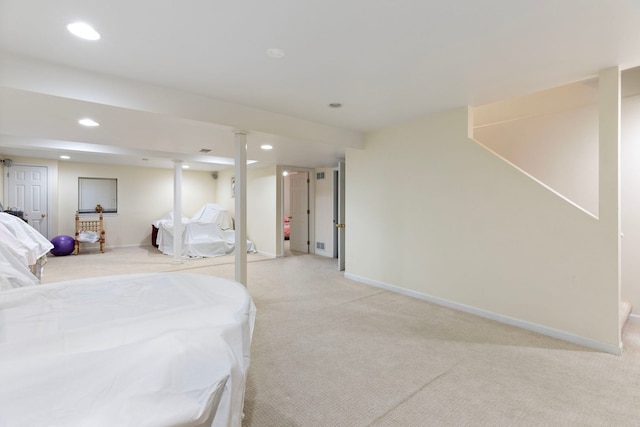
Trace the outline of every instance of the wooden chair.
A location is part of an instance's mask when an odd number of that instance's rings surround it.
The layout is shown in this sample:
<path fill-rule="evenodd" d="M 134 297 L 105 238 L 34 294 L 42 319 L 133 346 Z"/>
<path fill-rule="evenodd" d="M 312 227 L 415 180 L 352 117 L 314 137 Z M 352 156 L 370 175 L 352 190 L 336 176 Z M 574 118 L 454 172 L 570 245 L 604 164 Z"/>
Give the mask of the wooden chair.
<path fill-rule="evenodd" d="M 98 218 L 85 218 L 87 217 L 80 218 L 79 213 L 76 211 L 75 220 L 76 229 L 75 232 L 75 240 L 74 255 L 79 254 L 79 243 L 86 243 L 78 240 L 81 232 L 91 232 L 99 234 L 99 239 L 95 243 L 100 243 L 100 251 L 104 254 L 105 240 L 105 234 L 103 222 L 103 215 L 101 211 Z"/>

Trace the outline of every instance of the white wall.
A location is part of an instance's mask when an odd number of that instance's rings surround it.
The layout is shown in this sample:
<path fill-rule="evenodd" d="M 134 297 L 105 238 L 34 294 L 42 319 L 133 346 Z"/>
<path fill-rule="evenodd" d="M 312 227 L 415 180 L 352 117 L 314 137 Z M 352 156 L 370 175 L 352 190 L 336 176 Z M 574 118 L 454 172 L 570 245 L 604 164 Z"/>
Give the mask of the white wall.
<path fill-rule="evenodd" d="M 250 238 L 256 243 L 258 251 L 266 255 L 275 257 L 277 253 L 276 244 L 278 237 L 276 234 L 277 226 L 279 219 L 276 215 L 276 187 L 280 184 L 277 178 L 275 166 L 265 168 L 249 170 L 247 174 L 247 229 L 250 234 Z"/>
<path fill-rule="evenodd" d="M 290 175 L 286 175 L 288 176 L 283 176 L 283 208 L 284 212 L 283 221 L 285 216 L 287 217 L 291 216 L 290 207 Z"/>
<path fill-rule="evenodd" d="M 333 231 L 335 227 L 333 220 L 333 198 L 334 168 L 319 168 L 314 171 L 315 174 L 324 172 L 325 179 L 321 180 L 315 180 L 315 238 L 316 242 L 324 242 L 324 250 L 318 249 L 315 245 L 315 253 L 322 256 L 333 257 Z"/>
<path fill-rule="evenodd" d="M 4 178 L 6 174 L 6 169 L 1 163 L 0 166 L 0 205 L 1 203 L 4 207 L 5 205 L 4 192 Z M 1 152 L 0 155 L 0 159 L 2 159 L 7 158 Z"/>
<path fill-rule="evenodd" d="M 346 221 L 350 225 L 347 233 L 346 272 L 348 276 L 374 284 L 389 285 L 484 312 L 541 327 L 547 332 L 560 331 L 567 336 L 578 337 L 593 346 L 615 351 L 619 343 L 618 304 L 617 263 L 617 254 L 609 248 L 618 231 L 608 222 L 602 222 L 560 198 L 483 147 L 470 140 L 468 134 L 470 116 L 465 108 L 447 112 L 389 128 L 367 135 L 365 150 L 347 150 L 347 188 Z"/>
<path fill-rule="evenodd" d="M 223 170 L 218 172 L 218 177 L 216 181 L 216 186 L 217 202 L 223 206 L 228 209 L 232 216 L 235 217 L 235 200 L 232 196 L 231 185 L 231 179 L 234 175 L 234 171 L 232 167 L 231 169 Z"/>
<path fill-rule="evenodd" d="M 622 232 L 624 236 L 622 240 L 622 286 L 621 299 L 631 303 L 633 314 L 640 315 L 640 185 L 640 96 L 622 99 L 622 117 L 621 121 L 622 131 L 621 166 L 622 220 Z"/>
<path fill-rule="evenodd" d="M 598 107 L 596 103 L 568 110 L 533 116 L 526 116 L 479 127 L 474 129 L 474 139 L 541 181 L 557 192 L 596 216 L 598 216 Z"/>
<path fill-rule="evenodd" d="M 69 162 L 59 162 L 58 221 L 58 233 L 73 236 L 75 231 L 75 214 L 78 204 L 78 177 L 118 178 L 118 215 L 105 214 L 106 246 L 150 245 L 151 227 L 152 222 L 162 217 L 168 212 L 173 210 L 173 169 L 140 168 L 127 166 L 92 164 Z M 183 173 L 183 200 L 182 211 L 184 216 L 190 217 L 206 203 L 216 202 L 216 185 L 209 172 L 185 171 Z"/>
<path fill-rule="evenodd" d="M 247 170 L 247 213 L 248 219 L 247 230 L 249 239 L 255 243 L 259 252 L 269 256 L 282 256 L 284 252 L 281 239 L 284 214 L 284 203 L 286 179 L 281 178 L 284 167 L 251 168 Z M 333 256 L 333 219 L 332 215 L 333 203 L 332 197 L 333 187 L 333 168 L 320 168 L 316 172 L 324 171 L 326 179 L 322 181 L 313 180 L 315 188 L 312 193 L 315 197 L 315 214 L 311 232 L 312 240 L 325 242 L 325 251 L 315 250 L 316 255 Z M 235 200 L 231 196 L 230 186 L 231 178 L 234 174 L 233 168 L 218 173 L 217 188 L 218 202 L 230 210 L 233 216 L 235 211 Z"/>
<path fill-rule="evenodd" d="M 276 193 L 279 182 L 276 178 L 276 166 L 261 168 L 248 168 L 247 173 L 247 231 L 248 239 L 254 243 L 259 252 L 268 256 L 275 256 L 279 253 L 276 246 L 277 236 L 277 197 Z M 231 178 L 235 173 L 233 169 L 218 172 L 217 187 L 217 202 L 231 211 L 231 215 L 235 217 L 235 199 L 231 197 Z"/>
<path fill-rule="evenodd" d="M 522 169 L 595 215 L 598 211 L 598 106 L 591 102 L 587 105 L 569 105 L 566 110 L 558 111 L 555 103 L 548 106 L 557 110 L 544 114 L 515 116 L 513 111 L 527 104 L 521 102 L 516 108 L 512 102 L 508 105 L 480 107 L 492 109 L 493 124 L 486 124 L 474 130 L 474 139 Z M 640 255 L 640 95 L 621 99 L 621 197 L 622 231 L 624 235 L 622 242 L 622 274 L 621 299 L 631 303 L 634 314 L 640 314 L 640 265 L 637 261 Z M 567 99 L 565 88 L 558 88 L 563 100 Z M 503 114 L 498 115 L 496 110 L 501 107 Z M 510 120 L 500 120 L 508 116 Z"/>

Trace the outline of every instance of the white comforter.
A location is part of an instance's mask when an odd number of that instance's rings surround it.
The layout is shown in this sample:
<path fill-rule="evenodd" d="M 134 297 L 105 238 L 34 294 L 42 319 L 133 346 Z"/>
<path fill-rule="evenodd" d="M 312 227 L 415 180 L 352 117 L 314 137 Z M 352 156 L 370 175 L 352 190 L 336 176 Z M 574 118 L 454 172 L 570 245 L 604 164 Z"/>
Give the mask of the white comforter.
<path fill-rule="evenodd" d="M 233 253 L 235 246 L 235 233 L 232 220 L 228 210 L 217 204 L 206 204 L 190 219 L 182 217 L 183 230 L 182 235 L 182 257 L 215 257 Z M 173 213 L 168 213 L 164 218 L 157 220 L 152 224 L 158 229 L 156 242 L 160 251 L 166 255 L 173 255 L 174 229 L 174 222 Z M 252 241 L 247 240 L 247 252 L 252 253 L 258 252 Z"/>
<path fill-rule="evenodd" d="M 21 219 L 15 216 L 0 212 L 0 291 L 18 287 L 35 285 L 39 283 L 39 279 L 30 268 L 40 262 L 46 261 L 46 255 L 53 246 L 49 241 L 36 230 Z"/>
<path fill-rule="evenodd" d="M 235 281 L 187 272 L 103 277 L 14 289 L 0 293 L 0 426 L 93 426 L 240 426 L 251 339 L 256 308 L 245 289 Z"/>

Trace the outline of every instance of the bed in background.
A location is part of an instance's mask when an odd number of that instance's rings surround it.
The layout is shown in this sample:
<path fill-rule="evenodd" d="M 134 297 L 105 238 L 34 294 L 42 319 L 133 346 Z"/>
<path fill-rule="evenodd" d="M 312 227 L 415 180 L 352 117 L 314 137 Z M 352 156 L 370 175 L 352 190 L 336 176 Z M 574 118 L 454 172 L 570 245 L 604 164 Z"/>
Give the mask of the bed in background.
<path fill-rule="evenodd" d="M 212 257 L 230 254 L 235 250 L 235 233 L 231 216 L 228 210 L 217 204 L 206 204 L 190 219 L 182 216 L 181 220 L 183 225 L 182 244 L 182 257 Z M 152 244 L 158 248 L 164 255 L 173 255 L 174 227 L 174 220 L 173 213 L 169 212 L 165 217 L 155 221 L 152 225 Z M 248 239 L 247 244 L 247 252 L 252 253 L 257 252 L 254 244 Z"/>
<path fill-rule="evenodd" d="M 189 273 L 162 273 L 102 277 L 11 289 L 0 293 L 0 426 L 208 426 L 241 426 L 246 376 L 250 358 L 250 346 L 256 309 L 245 288 L 237 282 L 211 276 Z"/>

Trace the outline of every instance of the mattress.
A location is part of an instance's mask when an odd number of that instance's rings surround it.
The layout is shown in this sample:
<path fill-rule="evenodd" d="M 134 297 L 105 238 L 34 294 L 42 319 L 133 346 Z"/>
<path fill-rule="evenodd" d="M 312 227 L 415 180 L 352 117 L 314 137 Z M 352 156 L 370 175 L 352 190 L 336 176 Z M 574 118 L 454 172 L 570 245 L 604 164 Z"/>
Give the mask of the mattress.
<path fill-rule="evenodd" d="M 237 282 L 211 276 L 189 273 L 164 273 L 111 276 L 19 288 L 0 292 L 0 426 L 222 426 L 240 426 L 255 313 L 255 306 L 245 288 Z"/>

